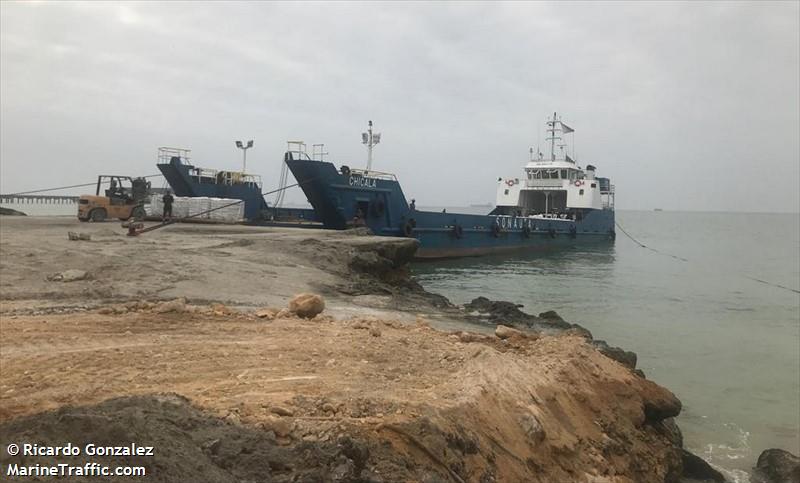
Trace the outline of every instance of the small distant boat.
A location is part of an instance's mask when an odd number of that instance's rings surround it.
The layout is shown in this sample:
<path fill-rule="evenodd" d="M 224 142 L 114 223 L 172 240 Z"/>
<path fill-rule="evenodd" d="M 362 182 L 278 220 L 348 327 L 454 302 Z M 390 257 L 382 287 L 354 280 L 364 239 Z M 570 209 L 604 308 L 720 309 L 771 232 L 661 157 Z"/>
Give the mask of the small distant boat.
<path fill-rule="evenodd" d="M 485 203 L 483 204 L 470 204 L 469 207 L 482 208 L 489 208 L 493 207 L 492 203 Z"/>
<path fill-rule="evenodd" d="M 547 159 L 538 151 L 525 166 L 523 177 L 497 178 L 497 200 L 495 208 L 488 214 L 482 215 L 417 210 L 413 199 L 409 203 L 395 175 L 371 170 L 372 149 L 379 141 L 379 134 L 373 134 L 371 120 L 368 133 L 362 133 L 362 141 L 369 148 L 367 170 L 353 169 L 343 164 L 338 170 L 332 163 L 310 158 L 303 149 L 289 150 L 283 155 L 285 161 L 325 228 L 344 229 L 353 226 L 366 225 L 377 235 L 418 238 L 420 245 L 416 256 L 420 258 L 439 258 L 480 255 L 515 249 L 544 249 L 592 241 L 613 241 L 615 236 L 614 187 L 608 178 L 596 177 L 596 168 L 591 165 L 582 168 L 564 152 L 563 135 L 573 131 L 555 115 L 547 122 L 551 152 Z"/>
<path fill-rule="evenodd" d="M 660 208 L 654 208 L 654 211 L 657 212 L 661 212 L 664 210 Z"/>

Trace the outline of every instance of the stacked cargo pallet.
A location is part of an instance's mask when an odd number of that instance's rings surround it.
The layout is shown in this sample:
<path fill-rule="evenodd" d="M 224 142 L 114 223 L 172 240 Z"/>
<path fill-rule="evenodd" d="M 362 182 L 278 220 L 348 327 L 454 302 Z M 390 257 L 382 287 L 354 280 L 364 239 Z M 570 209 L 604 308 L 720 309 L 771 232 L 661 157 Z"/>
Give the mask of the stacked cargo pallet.
<path fill-rule="evenodd" d="M 244 217 L 244 204 L 241 200 L 221 198 L 199 197 L 179 197 L 175 196 L 173 204 L 173 218 L 186 218 L 191 216 L 195 219 L 233 223 L 242 221 Z M 163 206 L 162 195 L 155 194 L 150 196 L 150 202 L 146 207 L 147 216 L 160 217 L 163 213 Z"/>

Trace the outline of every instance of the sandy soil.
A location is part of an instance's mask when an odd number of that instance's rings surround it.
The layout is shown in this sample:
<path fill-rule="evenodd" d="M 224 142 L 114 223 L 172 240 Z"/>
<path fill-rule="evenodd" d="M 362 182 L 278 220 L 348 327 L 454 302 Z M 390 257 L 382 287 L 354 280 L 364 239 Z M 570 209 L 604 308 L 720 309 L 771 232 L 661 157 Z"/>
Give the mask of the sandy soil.
<path fill-rule="evenodd" d="M 0 313 L 41 313 L 94 307 L 125 300 L 187 298 L 191 303 L 220 302 L 237 307 L 254 307 L 285 304 L 292 295 L 303 292 L 316 292 L 326 296 L 329 312 L 341 315 L 379 315 L 415 307 L 424 313 L 436 300 L 423 295 L 420 287 L 400 287 L 392 283 L 383 283 L 372 276 L 362 277 L 353 267 L 354 258 L 366 258 L 365 271 L 373 270 L 367 255 L 386 261 L 387 256 L 402 264 L 413 251 L 415 240 L 366 237 L 355 233 L 317 230 L 236 226 L 176 224 L 135 237 L 128 237 L 119 222 L 81 223 L 76 219 L 61 217 L 0 217 Z M 66 283 L 49 281 L 48 276 L 71 269 L 85 270 L 88 279 Z M 69 231 L 90 235 L 90 241 L 69 241 L 67 235 Z"/>
<path fill-rule="evenodd" d="M 413 241 L 304 230 L 175 225 L 139 238 L 127 238 L 116 224 L 81 224 L 69 219 L 1 218 L 0 223 L 0 437 L 5 441 L 140 443 L 157 446 L 155 458 L 136 460 L 150 469 L 146 481 L 549 482 L 676 482 L 682 471 L 680 435 L 671 418 L 680 411 L 680 402 L 669 392 L 598 351 L 580 330 L 530 332 L 502 339 L 490 334 L 451 332 L 465 315 L 409 281 L 404 265 L 414 248 Z M 290 295 L 312 291 L 326 296 L 326 312 L 309 321 L 286 313 L 274 319 L 256 317 L 254 308 L 284 307 Z M 7 454 L 3 443 L 0 464 L 60 462 L 47 456 L 26 460 Z M 186 297 L 191 305 L 160 313 L 158 300 Z M 86 278 L 65 283 L 52 276 L 70 270 L 85 270 Z M 91 241 L 68 241 L 66 231 L 90 233 Z"/>
<path fill-rule="evenodd" d="M 420 325 L 360 318 L 338 321 L 332 318 L 260 320 L 251 314 L 212 315 L 208 311 L 167 314 L 143 313 L 3 317 L 0 345 L 0 422 L 69 406 L 91 406 L 110 398 L 171 392 L 184 396 L 191 404 L 230 425 L 267 430 L 278 447 L 304 443 L 336 444 L 346 434 L 370 450 L 361 470 L 378 481 L 662 481 L 679 458 L 656 420 L 647 420 L 645 406 L 675 397 L 596 351 L 580 337 L 517 338 L 506 342 L 491 336 L 461 337 Z M 318 475 L 328 481 L 336 466 L 322 460 Z M 70 439 L 69 426 L 54 438 Z M 21 431 L 18 424 L 3 428 L 5 433 Z M 170 455 L 164 455 L 163 466 L 171 467 Z"/>

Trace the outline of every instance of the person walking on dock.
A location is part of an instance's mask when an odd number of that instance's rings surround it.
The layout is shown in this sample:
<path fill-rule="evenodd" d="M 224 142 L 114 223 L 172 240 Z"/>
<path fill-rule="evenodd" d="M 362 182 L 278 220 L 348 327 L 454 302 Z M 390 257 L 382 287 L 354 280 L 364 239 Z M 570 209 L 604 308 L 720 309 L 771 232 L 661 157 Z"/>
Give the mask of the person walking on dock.
<path fill-rule="evenodd" d="M 165 220 L 172 218 L 173 214 L 172 206 L 174 201 L 174 197 L 172 195 L 170 190 L 167 190 L 162 198 L 163 204 L 163 212 L 162 219 Z"/>

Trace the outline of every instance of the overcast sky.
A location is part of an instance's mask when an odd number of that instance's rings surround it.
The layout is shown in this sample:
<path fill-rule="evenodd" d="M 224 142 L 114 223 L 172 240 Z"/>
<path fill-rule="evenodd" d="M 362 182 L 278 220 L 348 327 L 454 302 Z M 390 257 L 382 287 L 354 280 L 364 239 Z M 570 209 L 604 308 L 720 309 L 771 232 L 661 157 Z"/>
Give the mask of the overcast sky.
<path fill-rule="evenodd" d="M 334 162 L 362 168 L 367 158 L 359 137 L 370 118 L 384 137 L 375 150 L 374 168 L 398 174 L 407 196 L 421 205 L 458 205 L 494 201 L 497 176 L 519 176 L 549 114 L 556 110 L 574 130 L 578 164 L 593 164 L 616 185 L 618 208 L 741 211 L 798 211 L 800 207 L 800 11 L 798 2 L 584 3 L 247 3 L 22 3 L 0 2 L 0 193 L 93 181 L 100 173 L 142 175 L 155 173 L 157 146 L 191 147 L 195 165 L 236 170 L 242 162 L 233 140 L 256 140 L 248 156 L 248 170 L 263 177 L 265 191 L 276 186 L 287 139 L 325 144 Z M 286 197 L 291 202 L 305 199 L 296 188 Z"/>

